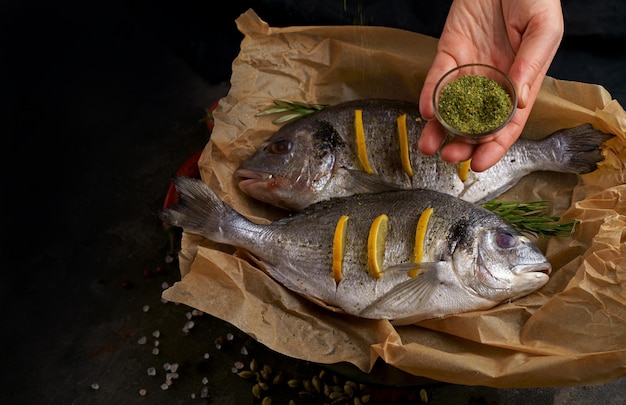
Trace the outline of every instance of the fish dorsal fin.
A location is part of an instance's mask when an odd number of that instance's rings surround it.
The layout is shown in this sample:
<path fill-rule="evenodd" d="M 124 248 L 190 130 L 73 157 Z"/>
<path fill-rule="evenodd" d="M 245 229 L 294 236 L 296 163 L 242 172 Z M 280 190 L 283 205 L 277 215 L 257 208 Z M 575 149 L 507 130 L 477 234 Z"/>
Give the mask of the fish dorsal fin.
<path fill-rule="evenodd" d="M 420 263 L 405 263 L 392 266 L 384 270 L 383 274 L 391 272 L 402 272 L 407 274 L 407 279 L 391 288 L 387 293 L 380 297 L 363 310 L 359 315 L 368 318 L 379 318 L 378 313 L 396 313 L 398 308 L 418 308 L 429 299 L 439 284 L 438 273 L 438 269 L 446 262 L 422 262 Z"/>
<path fill-rule="evenodd" d="M 357 170 L 349 169 L 348 171 L 352 183 L 350 189 L 354 190 L 357 194 L 368 193 L 375 193 L 389 191 L 397 191 L 406 189 L 394 183 L 382 181 L 380 177 L 376 175 Z"/>

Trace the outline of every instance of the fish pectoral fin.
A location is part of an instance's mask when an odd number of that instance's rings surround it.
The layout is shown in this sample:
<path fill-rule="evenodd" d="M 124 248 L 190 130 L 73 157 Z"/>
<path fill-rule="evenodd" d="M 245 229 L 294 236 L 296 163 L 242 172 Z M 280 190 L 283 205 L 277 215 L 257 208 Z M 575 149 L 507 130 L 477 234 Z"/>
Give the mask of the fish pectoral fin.
<path fill-rule="evenodd" d="M 350 175 L 352 184 L 350 188 L 357 193 L 374 193 L 388 191 L 397 191 L 405 189 L 396 184 L 388 182 L 382 181 L 379 176 L 361 171 L 349 169 L 348 172 Z"/>
<path fill-rule="evenodd" d="M 418 308 L 431 297 L 439 284 L 439 280 L 437 276 L 437 270 L 443 262 L 423 262 L 419 263 L 406 263 L 392 266 L 384 270 L 383 274 L 389 272 L 401 271 L 407 273 L 407 279 L 391 288 L 388 292 L 373 302 L 360 313 L 360 316 L 368 318 L 379 318 L 379 313 L 395 313 L 402 317 Z"/>

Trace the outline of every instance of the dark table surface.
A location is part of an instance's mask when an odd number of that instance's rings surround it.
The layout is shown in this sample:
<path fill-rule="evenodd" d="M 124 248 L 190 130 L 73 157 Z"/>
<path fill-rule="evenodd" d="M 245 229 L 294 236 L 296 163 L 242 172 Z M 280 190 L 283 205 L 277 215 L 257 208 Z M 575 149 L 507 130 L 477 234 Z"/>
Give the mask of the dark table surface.
<path fill-rule="evenodd" d="M 250 7 L 272 25 L 364 23 L 399 27 L 438 36 L 449 2 L 398 3 L 391 9 L 379 1 L 347 2 L 347 9 L 338 14 L 335 2 L 291 1 L 228 2 L 218 7 L 208 2 L 133 2 L 15 2 L 0 4 L 0 74 L 5 145 L 2 171 L 9 180 L 1 200 L 6 222 L 1 248 L 5 281 L 0 284 L 3 311 L 2 362 L 5 369 L 0 396 L 2 404 L 119 404 L 254 403 L 253 382 L 236 376 L 234 370 L 249 370 L 253 361 L 272 368 L 272 374 L 303 381 L 326 372 L 325 381 L 358 379 L 357 395 L 370 394 L 370 403 L 419 401 L 422 388 L 431 404 L 553 404 L 625 404 L 626 377 L 600 386 L 549 387 L 530 389 L 500 389 L 408 380 L 388 370 L 370 377 L 292 359 L 273 353 L 224 321 L 160 299 L 162 290 L 180 279 L 176 262 L 169 262 L 170 241 L 156 215 L 162 204 L 171 176 L 189 156 L 203 148 L 211 135 L 202 121 L 206 107 L 229 91 L 230 64 L 237 54 L 240 38 L 233 20 Z M 626 105 L 625 8 L 620 1 L 563 1 L 567 33 L 549 73 L 554 78 L 602 84 L 622 105 Z M 270 382 L 269 395 L 278 403 L 323 403 L 329 399 L 322 394 L 299 394 L 300 389 Z"/>

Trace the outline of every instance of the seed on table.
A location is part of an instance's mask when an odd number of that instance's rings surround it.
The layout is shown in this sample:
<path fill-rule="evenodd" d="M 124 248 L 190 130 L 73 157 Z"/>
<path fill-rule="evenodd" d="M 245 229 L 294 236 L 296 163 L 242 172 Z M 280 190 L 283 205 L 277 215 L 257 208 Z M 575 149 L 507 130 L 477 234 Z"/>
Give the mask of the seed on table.
<path fill-rule="evenodd" d="M 259 384 L 255 384 L 252 388 L 252 393 L 255 398 L 260 399 L 261 397 L 261 388 Z"/>
<path fill-rule="evenodd" d="M 281 384 L 283 381 L 284 380 L 282 372 L 280 372 L 273 378 L 272 383 L 275 385 Z"/>
<path fill-rule="evenodd" d="M 292 379 L 287 382 L 287 384 L 292 388 L 296 388 L 300 386 L 300 381 L 296 379 Z"/>
<path fill-rule="evenodd" d="M 311 381 L 313 386 L 317 392 L 321 392 L 322 390 L 322 385 L 320 380 L 318 376 L 317 375 L 313 377 Z"/>
<path fill-rule="evenodd" d="M 236 374 L 242 378 L 247 379 L 251 379 L 256 377 L 257 375 L 256 373 L 248 370 L 243 370 Z"/>
<path fill-rule="evenodd" d="M 252 359 L 250 363 L 250 370 L 254 372 L 257 371 L 258 371 L 259 367 L 258 363 L 256 359 Z"/>
<path fill-rule="evenodd" d="M 270 405 L 272 404 L 272 400 L 271 397 L 267 396 L 268 397 L 264 397 L 261 403 L 261 405 Z"/>

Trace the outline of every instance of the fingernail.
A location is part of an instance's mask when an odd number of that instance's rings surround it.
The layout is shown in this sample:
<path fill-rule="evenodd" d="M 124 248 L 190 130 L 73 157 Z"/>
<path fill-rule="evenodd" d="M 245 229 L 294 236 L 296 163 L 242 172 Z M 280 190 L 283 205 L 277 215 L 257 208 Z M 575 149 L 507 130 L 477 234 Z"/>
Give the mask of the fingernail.
<path fill-rule="evenodd" d="M 526 84 L 522 87 L 521 92 L 519 99 L 519 103 L 521 108 L 523 108 L 526 106 L 528 97 L 529 90 L 529 86 Z"/>

